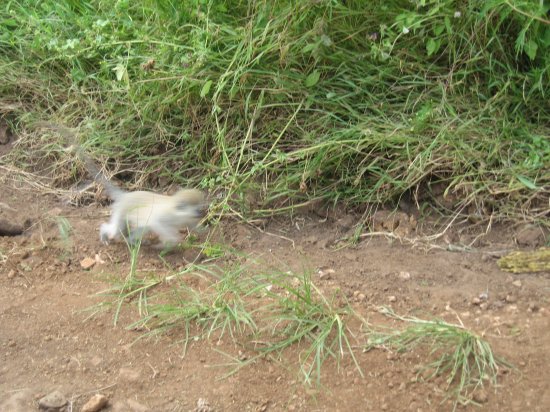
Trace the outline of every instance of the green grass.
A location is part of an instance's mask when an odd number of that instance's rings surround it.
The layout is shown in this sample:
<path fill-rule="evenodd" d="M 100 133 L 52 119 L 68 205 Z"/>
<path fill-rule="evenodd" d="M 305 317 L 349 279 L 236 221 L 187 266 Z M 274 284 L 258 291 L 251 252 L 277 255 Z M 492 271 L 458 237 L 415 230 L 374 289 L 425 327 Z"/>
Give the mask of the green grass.
<path fill-rule="evenodd" d="M 0 5 L 0 110 L 21 137 L 10 159 L 22 167 L 50 172 L 55 185 L 67 186 L 82 178 L 83 170 L 62 148 L 66 143 L 32 125 L 44 120 L 76 127 L 84 148 L 131 187 L 155 187 L 173 183 L 202 186 L 219 195 L 218 210 L 244 217 L 284 212 L 315 198 L 364 206 L 365 202 L 395 202 L 405 191 L 420 188 L 421 202 L 430 198 L 434 184 L 460 199 L 455 208 L 467 206 L 495 217 L 527 217 L 544 222 L 550 177 L 549 108 L 550 27 L 546 2 L 519 0 L 469 1 L 436 0 L 400 1 L 257 1 L 202 0 L 179 2 L 166 0 L 131 2 L 19 0 Z"/>
<path fill-rule="evenodd" d="M 357 316 L 347 302 L 335 300 L 337 296 L 330 300 L 313 284 L 310 274 L 306 273 L 301 276 L 286 274 L 279 276 L 271 275 L 264 280 L 270 285 L 266 295 L 273 301 L 272 305 L 266 307 L 264 335 L 268 336 L 266 343 L 263 347 L 258 348 L 259 352 L 265 354 L 282 354 L 285 350 L 298 344 L 302 344 L 299 359 L 300 368 L 305 382 L 309 384 L 315 382 L 318 386 L 321 382 L 322 366 L 327 359 L 332 358 L 336 360 L 338 367 L 346 355 L 350 357 L 359 373 L 363 376 L 362 371 L 357 361 L 351 342 L 355 337 L 348 324 L 350 318 Z"/>
<path fill-rule="evenodd" d="M 404 329 L 372 333 L 369 337 L 367 348 L 384 347 L 401 352 L 410 351 L 418 347 L 429 349 L 431 357 L 436 359 L 424 366 L 419 373 L 426 379 L 431 379 L 437 376 L 445 376 L 447 396 L 455 398 L 455 408 L 459 403 L 464 404 L 472 402 L 471 395 L 475 390 L 488 384 L 496 388 L 499 366 L 510 366 L 505 361 L 494 356 L 493 352 L 488 342 L 462 325 L 451 324 L 440 320 L 425 320 L 414 317 L 404 317 L 396 315 L 391 309 L 385 308 L 384 313 L 388 316 L 412 324 Z"/>

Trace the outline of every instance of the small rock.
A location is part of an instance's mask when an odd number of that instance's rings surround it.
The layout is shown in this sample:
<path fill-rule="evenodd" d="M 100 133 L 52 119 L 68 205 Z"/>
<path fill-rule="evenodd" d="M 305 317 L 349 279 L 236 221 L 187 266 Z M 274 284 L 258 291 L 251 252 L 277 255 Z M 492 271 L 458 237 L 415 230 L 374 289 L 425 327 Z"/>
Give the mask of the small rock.
<path fill-rule="evenodd" d="M 96 260 L 88 257 L 80 261 L 80 265 L 82 269 L 87 270 L 91 269 L 96 263 Z"/>
<path fill-rule="evenodd" d="M 488 303 L 486 302 L 484 302 L 479 305 L 480 309 L 485 310 L 489 309 L 488 308 Z"/>
<path fill-rule="evenodd" d="M 396 296 L 391 295 L 391 296 L 388 297 L 388 301 L 393 303 L 394 302 L 398 301 L 397 300 Z"/>
<path fill-rule="evenodd" d="M 519 279 L 514 281 L 513 280 L 512 285 L 516 287 L 521 288 L 522 284 L 522 283 Z"/>
<path fill-rule="evenodd" d="M 474 297 L 472 300 L 472 305 L 477 305 L 477 306 L 481 304 L 481 299 L 477 297 Z"/>
<path fill-rule="evenodd" d="M 411 277 L 410 273 L 405 271 L 401 271 L 398 276 L 400 280 L 406 281 L 411 279 Z"/>
<path fill-rule="evenodd" d="M 196 412 L 212 412 L 213 410 L 208 402 L 209 401 L 203 398 L 199 398 L 197 401 L 197 405 L 195 409 L 193 410 Z"/>
<path fill-rule="evenodd" d="M 335 271 L 334 270 L 329 268 L 330 269 L 319 269 L 318 273 L 321 280 L 327 280 L 331 278 L 331 275 L 335 273 Z"/>
<path fill-rule="evenodd" d="M 515 303 L 517 299 L 512 295 L 508 294 L 505 298 L 506 303 Z"/>
<path fill-rule="evenodd" d="M 531 312 L 537 312 L 539 310 L 539 306 L 536 304 L 532 302 L 528 304 L 528 311 Z"/>
<path fill-rule="evenodd" d="M 487 402 L 488 400 L 488 395 L 486 391 L 482 389 L 477 391 L 473 394 L 473 400 L 478 403 L 482 404 Z"/>
<path fill-rule="evenodd" d="M 58 391 L 54 391 L 40 399 L 38 403 L 40 409 L 48 411 L 61 409 L 63 407 L 67 404 L 67 399 L 62 393 Z"/>
<path fill-rule="evenodd" d="M 366 295 L 362 293 L 359 293 L 357 297 L 357 299 L 359 302 L 363 302 L 366 301 Z"/>
<path fill-rule="evenodd" d="M 519 229 L 515 236 L 515 239 L 518 245 L 524 246 L 535 247 L 542 245 L 545 241 L 545 237 L 542 228 L 536 225 L 530 224 L 526 224 Z"/>
<path fill-rule="evenodd" d="M 15 277 L 16 273 L 16 271 L 12 269 L 11 269 L 7 275 L 8 280 L 9 279 L 13 279 Z"/>
<path fill-rule="evenodd" d="M 82 407 L 81 412 L 97 412 L 104 408 L 107 405 L 108 401 L 107 397 L 101 394 L 96 394 L 88 400 L 84 406 Z"/>

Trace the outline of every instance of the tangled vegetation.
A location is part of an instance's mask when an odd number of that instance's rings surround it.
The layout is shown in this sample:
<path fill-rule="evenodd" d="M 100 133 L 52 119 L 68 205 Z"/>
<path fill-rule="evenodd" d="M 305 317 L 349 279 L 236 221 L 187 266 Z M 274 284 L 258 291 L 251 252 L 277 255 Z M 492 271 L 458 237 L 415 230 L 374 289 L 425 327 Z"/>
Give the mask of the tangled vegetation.
<path fill-rule="evenodd" d="M 228 204 L 243 213 L 272 213 L 316 198 L 353 204 L 396 201 L 405 193 L 412 193 L 421 202 L 428 199 L 457 198 L 452 207 L 506 217 L 526 215 L 537 221 L 547 217 L 550 186 L 550 27 L 548 2 L 536 0 L 423 0 L 407 1 L 315 0 L 291 1 L 191 0 L 187 1 L 13 0 L 0 5 L 0 113 L 20 135 L 18 150 L 12 152 L 12 160 L 22 167 L 56 169 L 54 184 L 74 183 L 80 173 L 56 136 L 39 131 L 33 124 L 42 119 L 76 127 L 87 150 L 107 168 L 134 185 L 152 187 L 172 183 L 196 185 L 212 190 L 223 188 Z"/>

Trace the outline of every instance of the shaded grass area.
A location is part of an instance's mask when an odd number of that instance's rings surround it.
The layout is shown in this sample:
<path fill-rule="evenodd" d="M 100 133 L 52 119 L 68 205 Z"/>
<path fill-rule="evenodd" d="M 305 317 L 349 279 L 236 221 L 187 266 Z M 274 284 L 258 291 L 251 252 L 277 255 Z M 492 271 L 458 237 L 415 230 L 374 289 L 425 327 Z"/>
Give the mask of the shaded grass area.
<path fill-rule="evenodd" d="M 548 102 L 550 79 L 550 25 L 547 2 L 516 0 L 469 1 L 433 0 L 412 1 L 227 1 L 202 0 L 179 2 L 165 0 L 130 2 L 18 0 L 0 6 L 0 112 L 22 136 L 11 159 L 23 167 L 55 169 L 54 184 L 67 185 L 81 178 L 82 171 L 61 147 L 67 145 L 58 136 L 39 131 L 32 125 L 43 119 L 75 127 L 82 143 L 92 156 L 132 186 L 155 187 L 174 182 L 224 192 L 222 206 L 247 214 L 270 214 L 316 198 L 362 205 L 366 202 L 394 202 L 409 191 L 421 202 L 434 196 L 455 197 L 452 208 L 510 217 L 526 216 L 543 221 L 547 216 L 550 175 L 550 108 Z"/>

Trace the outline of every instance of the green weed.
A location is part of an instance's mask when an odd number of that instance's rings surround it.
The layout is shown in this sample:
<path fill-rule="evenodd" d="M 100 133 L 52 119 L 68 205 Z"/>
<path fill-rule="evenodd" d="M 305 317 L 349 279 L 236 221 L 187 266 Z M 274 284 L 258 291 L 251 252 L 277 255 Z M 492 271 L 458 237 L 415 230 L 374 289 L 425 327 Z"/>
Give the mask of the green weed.
<path fill-rule="evenodd" d="M 396 315 L 390 308 L 384 308 L 383 313 L 390 317 L 412 324 L 413 325 L 399 331 L 370 333 L 367 349 L 378 347 L 387 347 L 401 352 L 413 350 L 417 347 L 429 348 L 430 352 L 436 359 L 419 372 L 426 379 L 431 379 L 437 376 L 445 376 L 449 396 L 455 397 L 455 409 L 458 403 L 466 404 L 472 402 L 470 394 L 478 388 L 488 384 L 496 387 L 499 366 L 510 366 L 503 360 L 495 357 L 489 344 L 479 336 L 460 325 L 452 324 L 439 320 L 434 321 L 424 320 L 414 317 L 404 317 Z"/>

